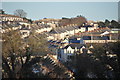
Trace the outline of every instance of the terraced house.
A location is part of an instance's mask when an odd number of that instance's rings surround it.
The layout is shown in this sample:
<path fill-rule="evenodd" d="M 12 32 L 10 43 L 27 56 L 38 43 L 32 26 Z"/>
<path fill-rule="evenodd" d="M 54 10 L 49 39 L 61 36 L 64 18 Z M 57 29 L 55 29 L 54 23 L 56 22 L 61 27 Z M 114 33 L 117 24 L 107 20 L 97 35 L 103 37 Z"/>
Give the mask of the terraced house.
<path fill-rule="evenodd" d="M 3 10 L 0 10 L 0 21 L 23 21 L 23 18 L 19 17 L 14 15 L 6 14 L 5 13 Z"/>

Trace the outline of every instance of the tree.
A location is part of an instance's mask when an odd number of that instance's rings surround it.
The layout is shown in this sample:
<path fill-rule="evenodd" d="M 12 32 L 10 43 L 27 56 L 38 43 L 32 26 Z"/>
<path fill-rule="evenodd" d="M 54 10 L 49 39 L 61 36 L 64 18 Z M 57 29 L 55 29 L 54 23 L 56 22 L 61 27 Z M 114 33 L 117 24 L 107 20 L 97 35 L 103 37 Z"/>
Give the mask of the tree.
<path fill-rule="evenodd" d="M 119 23 L 117 21 L 113 20 L 111 22 L 111 27 L 114 28 L 120 28 Z"/>
<path fill-rule="evenodd" d="M 103 22 L 98 22 L 98 25 L 101 27 L 105 27 L 105 23 Z"/>
<path fill-rule="evenodd" d="M 95 45 L 96 47 L 91 51 L 93 52 L 95 57 L 101 59 L 102 61 L 103 56 L 106 56 L 105 52 L 106 54 L 106 48 L 105 47 L 107 46 L 96 44 Z M 104 47 L 104 48 L 103 49 L 103 47 Z"/>
<path fill-rule="evenodd" d="M 18 16 L 23 18 L 26 17 L 27 13 L 23 10 L 22 9 L 18 9 L 14 11 L 14 15 Z"/>
<path fill-rule="evenodd" d="M 79 15 L 76 16 L 79 17 L 83 17 L 85 16 Z"/>
<path fill-rule="evenodd" d="M 120 52 L 119 48 L 120 48 L 119 44 L 120 46 L 120 42 L 115 42 L 117 43 L 107 43 L 102 45 L 98 44 L 99 45 L 96 44 L 93 50 L 92 50 L 94 55 L 96 58 L 97 59 L 101 62 L 101 65 L 103 65 L 104 71 L 103 71 L 106 75 L 107 76 L 109 77 L 107 78 L 118 78 L 119 76 L 118 77 L 119 74 L 118 69 L 119 71 L 118 64 L 120 64 L 119 60 L 120 62 L 120 59 L 119 50 Z M 115 55 L 116 53 L 118 58 L 114 57 L 110 57 L 107 55 L 113 55 L 113 52 Z M 110 53 L 105 53 L 108 51 Z M 111 67 L 110 69 L 108 66 L 108 65 Z M 110 75 L 111 74 L 113 75 Z"/>
<path fill-rule="evenodd" d="M 117 55 L 117 59 L 119 66 L 119 76 L 120 74 L 120 41 L 116 41 L 118 42 L 112 43 L 108 46 L 110 46 L 110 51 L 111 49 L 113 53 Z"/>
<path fill-rule="evenodd" d="M 2 38 L 3 36 L 2 47 L 2 64 L 3 70 L 2 74 L 3 78 L 21 78 L 19 77 L 23 78 L 27 76 L 29 76 L 29 74 L 28 74 L 30 66 L 32 66 L 32 64 L 36 64 L 35 63 L 40 60 L 37 60 L 35 59 L 37 55 L 38 56 L 41 57 L 47 54 L 47 46 L 45 37 L 42 35 L 40 35 L 40 36 L 34 33 L 30 34 L 30 36 L 28 38 L 24 39 L 22 39 L 19 31 L 18 30 L 14 31 L 13 30 L 7 33 L 3 33 Z M 34 58 L 33 58 L 30 56 L 34 56 Z"/>
<path fill-rule="evenodd" d="M 85 53 L 81 54 L 78 54 L 76 57 L 77 61 L 76 59 L 76 70 L 75 75 L 76 79 L 83 78 L 91 78 L 89 77 L 96 78 L 104 78 L 103 74 L 105 70 L 105 69 L 102 63 L 101 62 L 101 61 L 96 60 L 87 54 L 83 54 Z M 91 76 L 88 76 L 88 74 L 91 74 Z"/>
<path fill-rule="evenodd" d="M 70 18 L 62 17 L 62 19 L 68 19 Z"/>
<path fill-rule="evenodd" d="M 105 21 L 105 25 L 106 27 L 110 26 L 110 21 L 106 19 Z"/>
<path fill-rule="evenodd" d="M 119 25 L 120 23 L 120 16 L 118 19 Z"/>
<path fill-rule="evenodd" d="M 17 51 L 20 49 L 20 45 L 22 48 L 22 42 L 20 38 L 20 36 L 17 32 L 13 31 L 9 33 L 4 33 L 2 36 L 3 41 L 2 44 L 2 62 L 3 60 L 2 64 L 4 72 L 3 73 L 3 77 L 10 77 L 11 76 L 13 78 L 15 67 L 15 62 L 14 64 L 15 60 L 15 55 L 18 54 L 16 55 L 21 54 Z M 7 63 L 10 62 L 11 63 L 11 67 L 10 64 Z M 9 60 L 10 58 L 12 60 Z M 9 59 L 7 59 L 8 57 Z M 5 74 L 7 75 L 4 75 Z"/>
<path fill-rule="evenodd" d="M 5 14 L 5 11 L 2 10 L 4 9 L 0 9 L 0 14 Z"/>

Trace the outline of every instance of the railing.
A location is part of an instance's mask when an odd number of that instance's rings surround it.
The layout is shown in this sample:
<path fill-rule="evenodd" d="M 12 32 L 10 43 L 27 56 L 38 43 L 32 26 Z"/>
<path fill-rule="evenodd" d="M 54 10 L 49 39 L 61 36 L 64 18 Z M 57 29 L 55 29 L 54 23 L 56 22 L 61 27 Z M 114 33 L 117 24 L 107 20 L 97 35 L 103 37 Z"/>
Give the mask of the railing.
<path fill-rule="evenodd" d="M 104 43 L 113 42 L 117 42 L 117 40 L 84 40 L 84 43 Z"/>

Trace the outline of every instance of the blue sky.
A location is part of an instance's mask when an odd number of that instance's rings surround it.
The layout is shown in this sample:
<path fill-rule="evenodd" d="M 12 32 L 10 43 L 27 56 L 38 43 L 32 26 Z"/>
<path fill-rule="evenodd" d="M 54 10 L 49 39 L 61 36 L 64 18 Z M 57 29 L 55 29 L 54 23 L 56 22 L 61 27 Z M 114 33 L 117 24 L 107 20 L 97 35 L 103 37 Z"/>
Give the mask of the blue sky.
<path fill-rule="evenodd" d="M 114 20 L 112 19 L 117 20 L 118 18 L 118 3 L 116 2 L 3 2 L 2 4 L 2 8 L 7 12 L 5 13 L 12 14 L 13 14 L 16 9 L 22 9 L 27 12 L 27 18 L 32 18 L 30 19 L 36 20 L 41 19 L 46 17 L 47 18 L 54 18 L 58 19 L 56 18 L 68 17 L 68 18 L 72 17 L 76 17 L 78 15 L 82 15 L 86 17 L 88 21 L 89 20 L 93 20 L 95 21 L 108 19 L 109 20 Z"/>

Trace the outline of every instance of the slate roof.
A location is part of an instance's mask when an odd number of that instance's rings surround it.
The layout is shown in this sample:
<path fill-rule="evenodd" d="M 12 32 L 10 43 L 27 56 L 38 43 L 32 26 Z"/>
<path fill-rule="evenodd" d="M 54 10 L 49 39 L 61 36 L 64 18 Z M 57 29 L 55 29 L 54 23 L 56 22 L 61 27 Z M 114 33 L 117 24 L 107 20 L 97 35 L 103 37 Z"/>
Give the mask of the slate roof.
<path fill-rule="evenodd" d="M 53 34 L 57 34 L 58 32 L 54 29 L 52 29 L 49 33 Z"/>
<path fill-rule="evenodd" d="M 2 28 L 13 27 L 18 27 L 20 24 L 16 22 L 8 24 L 7 22 L 2 22 Z"/>
<path fill-rule="evenodd" d="M 40 29 L 45 28 L 49 28 L 51 26 L 44 24 L 34 24 L 30 27 L 33 29 Z"/>
<path fill-rule="evenodd" d="M 59 33 L 63 33 L 67 31 L 70 31 L 75 29 L 79 29 L 79 27 L 77 26 L 68 26 L 70 27 L 66 26 L 68 27 L 58 27 L 50 31 L 49 33 L 55 34 Z"/>
<path fill-rule="evenodd" d="M 85 25 L 87 26 L 81 26 L 84 27 L 94 27 L 90 25 Z"/>

